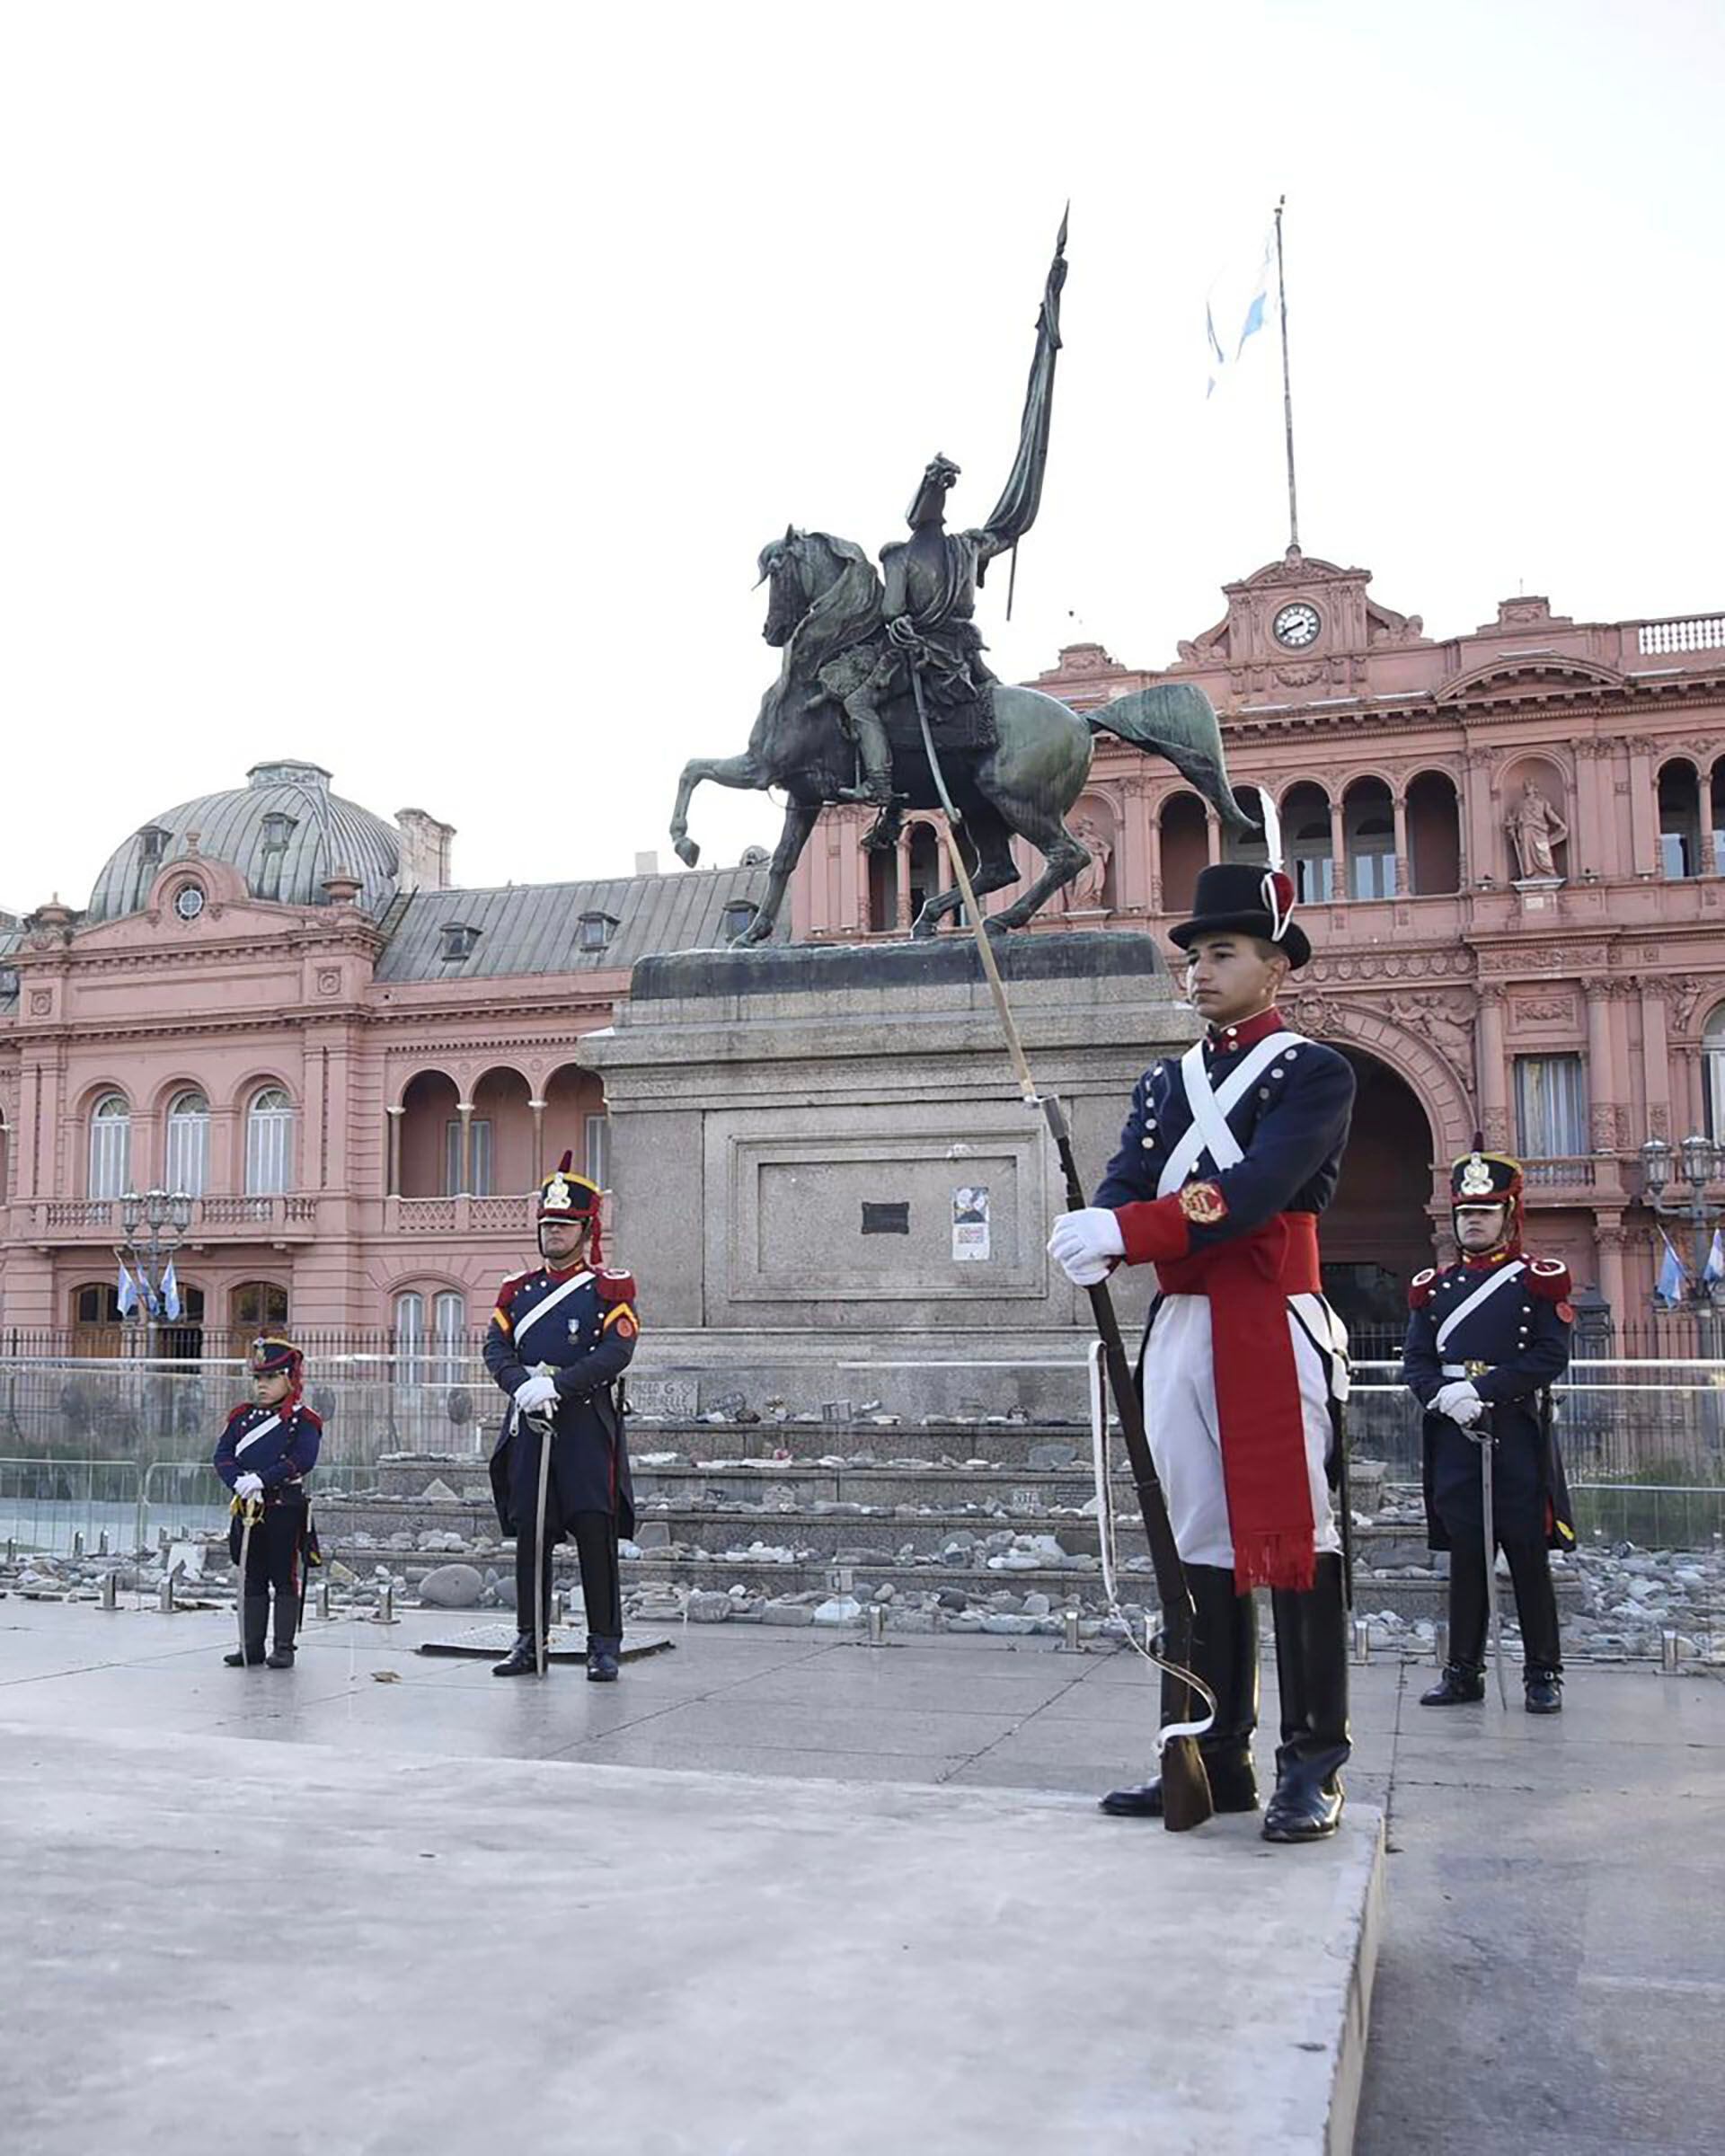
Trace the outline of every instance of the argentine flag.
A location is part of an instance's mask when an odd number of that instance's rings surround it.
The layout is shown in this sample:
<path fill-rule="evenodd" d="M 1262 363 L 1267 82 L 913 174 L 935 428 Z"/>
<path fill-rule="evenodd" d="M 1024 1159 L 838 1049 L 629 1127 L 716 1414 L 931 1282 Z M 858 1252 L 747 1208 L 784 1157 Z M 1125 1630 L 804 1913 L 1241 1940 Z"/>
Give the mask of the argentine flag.
<path fill-rule="evenodd" d="M 119 1262 L 117 1292 L 118 1314 L 123 1319 L 131 1315 L 137 1306 L 138 1299 L 137 1286 L 122 1259 Z"/>
<path fill-rule="evenodd" d="M 1666 1309 L 1676 1307 L 1683 1299 L 1685 1283 L 1685 1269 L 1668 1234 L 1661 1228 L 1665 1250 L 1654 1292 L 1655 1301 Z M 1715 1250 L 1719 1248 L 1716 1235 Z"/>
<path fill-rule="evenodd" d="M 171 1255 L 161 1282 L 162 1314 L 171 1322 L 179 1320 L 182 1313 L 182 1305 L 174 1269 L 173 1260 Z"/>
<path fill-rule="evenodd" d="M 1703 1286 L 1711 1286 L 1725 1279 L 1725 1232 L 1716 1228 L 1703 1277 Z"/>
<path fill-rule="evenodd" d="M 1260 261 L 1252 279 L 1219 278 L 1213 283 L 1206 302 L 1206 333 L 1208 358 L 1207 401 L 1236 368 L 1249 340 L 1266 325 L 1274 239 L 1273 230 L 1266 235 Z"/>

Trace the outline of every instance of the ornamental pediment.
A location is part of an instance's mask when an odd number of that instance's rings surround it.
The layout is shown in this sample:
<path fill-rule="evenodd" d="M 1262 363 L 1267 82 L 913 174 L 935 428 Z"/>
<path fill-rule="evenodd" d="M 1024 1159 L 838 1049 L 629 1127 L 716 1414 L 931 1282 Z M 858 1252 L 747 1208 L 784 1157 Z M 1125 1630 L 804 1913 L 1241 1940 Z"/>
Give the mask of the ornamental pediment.
<path fill-rule="evenodd" d="M 1627 690 L 1627 676 L 1597 662 L 1582 657 L 1549 653 L 1494 657 L 1446 684 L 1435 694 L 1438 704 L 1552 695 L 1573 695 L 1590 692 Z"/>

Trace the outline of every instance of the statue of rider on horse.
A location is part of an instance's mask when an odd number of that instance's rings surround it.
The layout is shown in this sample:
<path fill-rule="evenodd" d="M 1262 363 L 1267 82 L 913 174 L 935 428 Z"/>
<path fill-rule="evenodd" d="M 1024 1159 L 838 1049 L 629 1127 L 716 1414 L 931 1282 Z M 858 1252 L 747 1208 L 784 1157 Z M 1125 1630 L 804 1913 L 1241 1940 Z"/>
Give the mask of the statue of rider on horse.
<path fill-rule="evenodd" d="M 743 755 L 691 761 L 683 772 L 670 831 L 679 859 L 693 866 L 700 852 L 687 835 L 688 800 L 702 780 L 738 788 L 781 787 L 790 798 L 765 900 L 740 941 L 762 941 L 772 932 L 793 866 L 826 804 L 862 801 L 881 811 L 865 844 L 890 846 L 906 808 L 936 808 L 942 776 L 962 820 L 954 840 L 964 847 L 979 897 L 1019 880 L 1010 840 L 1022 835 L 1044 855 L 1045 871 L 1013 905 L 988 919 L 991 931 L 1020 927 L 1085 867 L 1089 853 L 1063 821 L 1088 776 L 1092 733 L 1104 729 L 1171 760 L 1235 830 L 1255 830 L 1228 786 L 1216 716 L 1201 690 L 1188 683 L 1160 684 L 1084 717 L 1040 692 L 1001 683 L 986 663 L 974 604 L 990 560 L 1015 546 L 1037 516 L 1047 458 L 1067 229 L 1063 220 L 1042 302 L 1016 460 L 1002 497 L 982 526 L 953 534 L 944 527 L 945 503 L 960 467 L 939 455 L 926 466 L 907 514 L 911 537 L 882 547 L 884 583 L 860 546 L 830 535 L 791 529 L 763 549 L 757 566 L 770 588 L 765 640 L 783 652 L 779 679 L 767 692 Z M 961 901 L 956 888 L 931 897 L 912 930 L 927 936 Z"/>

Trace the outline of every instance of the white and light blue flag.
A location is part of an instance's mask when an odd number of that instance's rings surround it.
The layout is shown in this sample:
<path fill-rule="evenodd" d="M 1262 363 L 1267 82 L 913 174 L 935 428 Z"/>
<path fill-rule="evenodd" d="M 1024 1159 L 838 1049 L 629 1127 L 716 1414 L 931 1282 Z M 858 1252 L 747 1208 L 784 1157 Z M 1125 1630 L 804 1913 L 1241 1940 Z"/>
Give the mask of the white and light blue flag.
<path fill-rule="evenodd" d="M 122 1259 L 119 1263 L 119 1275 L 117 1289 L 117 1300 L 119 1314 L 123 1319 L 132 1314 L 138 1303 L 138 1292 L 137 1284 Z"/>
<path fill-rule="evenodd" d="M 1725 1231 L 1716 1228 L 1703 1276 L 1703 1286 L 1711 1286 L 1725 1279 Z"/>
<path fill-rule="evenodd" d="M 1208 400 L 1236 371 L 1250 340 L 1266 325 L 1274 239 L 1273 228 L 1265 237 L 1261 255 L 1252 276 L 1221 276 L 1213 283 L 1206 302 L 1206 334 L 1208 355 Z"/>
<path fill-rule="evenodd" d="M 174 1268 L 173 1259 L 171 1255 L 161 1282 L 162 1313 L 170 1321 L 178 1321 L 182 1313 L 182 1304 Z"/>
<path fill-rule="evenodd" d="M 1655 1300 L 1666 1308 L 1673 1308 L 1683 1300 L 1685 1284 L 1685 1269 L 1668 1233 L 1660 1229 L 1665 1250 L 1654 1291 Z"/>

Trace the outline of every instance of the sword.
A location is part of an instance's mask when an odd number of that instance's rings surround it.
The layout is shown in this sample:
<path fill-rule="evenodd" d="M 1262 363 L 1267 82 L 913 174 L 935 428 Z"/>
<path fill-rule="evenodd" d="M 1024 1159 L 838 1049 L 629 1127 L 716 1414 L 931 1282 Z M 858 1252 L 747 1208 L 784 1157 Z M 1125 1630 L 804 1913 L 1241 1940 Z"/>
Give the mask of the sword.
<path fill-rule="evenodd" d="M 261 1515 L 261 1504 L 256 1499 L 241 1500 L 236 1498 L 234 1503 L 239 1511 L 242 1527 L 242 1542 L 238 1570 L 238 1589 L 236 1596 L 236 1616 L 239 1650 L 243 1666 L 247 1650 L 245 1621 L 246 1583 L 250 1541 L 253 1525 Z"/>
<path fill-rule="evenodd" d="M 1099 1282 L 1086 1290 L 1142 1512 L 1161 1606 L 1162 1635 L 1146 1652 L 1154 1664 L 1185 1688 L 1186 1710 L 1157 1733 L 1166 1831 L 1183 1832 L 1202 1825 L 1213 1816 L 1214 1801 L 1198 1739 L 1214 1725 L 1216 1697 L 1190 1666 L 1194 1607 L 1146 1434 L 1141 1404 L 1107 1286 Z M 1060 1162 L 1069 1209 L 1081 1210 L 1085 1205 L 1066 1118 L 1058 1098 L 1038 1094 L 962 852 L 961 817 L 948 793 L 931 729 L 919 667 L 913 653 L 908 660 L 923 742 L 934 784 L 953 834 L 952 857 L 977 950 L 1025 1104 L 1042 1114 Z M 1105 1445 L 1106 1411 L 1099 1422 Z"/>
<path fill-rule="evenodd" d="M 1500 1704 L 1507 1712 L 1508 1702 L 1501 1630 L 1501 1618 L 1496 1576 L 1496 1543 L 1494 1516 L 1493 1454 L 1495 1439 L 1489 1409 L 1465 1433 L 1480 1449 L 1482 1466 L 1482 1501 L 1489 1629 Z M 1475 1380 L 1491 1367 L 1483 1362 L 1469 1362 L 1464 1368 L 1469 1380 Z"/>
<path fill-rule="evenodd" d="M 549 1471 L 555 1421 L 530 1414 L 526 1418 L 540 1436 L 533 1582 L 535 1673 L 541 1679 L 546 1674 L 548 1659 L 545 1601 L 542 1587 Z M 542 1374 L 548 1374 L 544 1365 L 537 1366 Z"/>

